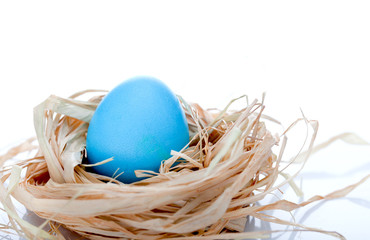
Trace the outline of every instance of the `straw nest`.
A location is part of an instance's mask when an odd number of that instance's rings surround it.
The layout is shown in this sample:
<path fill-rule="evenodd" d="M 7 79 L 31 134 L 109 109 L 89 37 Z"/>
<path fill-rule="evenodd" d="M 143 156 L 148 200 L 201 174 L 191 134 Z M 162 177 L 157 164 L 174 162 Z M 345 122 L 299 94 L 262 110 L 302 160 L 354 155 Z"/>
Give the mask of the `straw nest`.
<path fill-rule="evenodd" d="M 294 160 L 283 165 L 281 160 L 286 142 L 285 132 L 275 136 L 267 129 L 263 119 L 277 123 L 273 118 L 263 115 L 264 104 L 255 100 L 238 111 L 227 110 L 231 103 L 223 110 L 215 111 L 205 110 L 196 104 L 189 104 L 179 97 L 186 114 L 191 135 L 188 147 L 179 152 L 172 151 L 172 157 L 162 162 L 159 173 L 141 171 L 137 171 L 137 176 L 152 176 L 141 181 L 131 184 L 123 184 L 114 179 L 98 175 L 89 171 L 89 165 L 84 164 L 86 134 L 89 121 L 105 93 L 100 93 L 86 101 L 78 100 L 80 96 L 94 91 L 84 91 L 67 98 L 52 96 L 34 109 L 34 121 L 38 143 L 35 147 L 32 140 L 26 142 L 10 151 L 2 157 L 1 164 L 21 152 L 37 148 L 36 156 L 2 168 L 4 184 L 8 178 L 7 188 L 2 184 L 2 203 L 18 233 L 30 239 L 66 239 L 58 229 L 60 225 L 89 239 L 164 239 L 168 238 L 187 239 L 223 239 L 261 236 L 261 233 L 244 233 L 246 216 L 250 215 L 264 220 L 303 227 L 295 224 L 260 213 L 265 210 L 278 209 L 289 211 L 320 199 L 314 198 L 300 204 L 281 200 L 265 205 L 255 204 L 266 196 L 285 184 L 290 183 L 293 176 L 282 173 Z M 11 195 L 29 210 L 46 219 L 52 228 L 49 232 L 42 230 L 43 225 L 35 227 L 26 222 L 17 215 L 8 195 Z M 299 156 L 302 164 L 308 156 L 317 132 L 317 122 L 301 118 L 313 129 L 312 134 L 308 139 L 308 150 Z M 286 179 L 278 183 L 277 179 L 281 173 Z M 277 153 L 273 153 L 275 148 L 279 149 Z M 294 126 L 294 122 L 287 130 Z"/>

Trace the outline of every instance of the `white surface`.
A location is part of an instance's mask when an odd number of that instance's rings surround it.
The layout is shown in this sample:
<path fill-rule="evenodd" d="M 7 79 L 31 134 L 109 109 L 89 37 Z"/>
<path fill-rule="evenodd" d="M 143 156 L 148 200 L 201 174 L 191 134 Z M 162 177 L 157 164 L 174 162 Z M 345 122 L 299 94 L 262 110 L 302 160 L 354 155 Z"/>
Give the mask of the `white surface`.
<path fill-rule="evenodd" d="M 33 135 L 32 108 L 51 94 L 65 97 L 79 90 L 91 88 L 110 89 L 125 79 L 137 75 L 150 75 L 160 78 L 176 92 L 189 101 L 197 102 L 206 107 L 223 107 L 233 98 L 246 94 L 252 99 L 259 97 L 266 91 L 266 113 L 278 118 L 286 126 L 300 116 L 300 107 L 308 118 L 320 120 L 318 143 L 342 132 L 355 132 L 370 143 L 370 120 L 368 106 L 370 99 L 368 88 L 370 56 L 370 3 L 366 1 L 153 1 L 133 1 L 129 3 L 121 1 L 1 1 L 0 6 L 0 96 L 2 114 L 0 120 L 0 153 L 9 147 Z M 355 181 L 370 171 L 370 160 L 369 147 L 352 146 L 338 143 L 314 156 L 306 167 L 301 179 L 307 197 L 318 193 L 322 194 Z M 369 234 L 367 230 L 369 215 L 369 183 L 366 183 L 346 198 L 304 208 L 298 211 L 297 221 L 303 218 L 305 224 L 341 232 L 349 239 L 365 239 Z M 304 239 L 313 239 L 311 235 L 304 233 L 295 236 Z M 314 213 L 309 211 L 318 206 Z M 276 229 L 283 228 L 272 225 Z M 317 238 L 324 239 L 320 234 Z"/>

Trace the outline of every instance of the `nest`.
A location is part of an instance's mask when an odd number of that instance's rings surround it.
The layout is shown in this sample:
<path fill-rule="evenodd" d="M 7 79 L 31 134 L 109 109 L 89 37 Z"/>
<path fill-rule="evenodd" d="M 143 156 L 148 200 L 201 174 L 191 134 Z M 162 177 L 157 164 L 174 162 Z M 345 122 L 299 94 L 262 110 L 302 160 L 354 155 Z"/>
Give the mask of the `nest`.
<path fill-rule="evenodd" d="M 89 171 L 90 165 L 84 164 L 86 134 L 89 121 L 105 93 L 101 93 L 85 101 L 77 99 L 81 96 L 95 91 L 84 91 L 67 98 L 52 96 L 34 109 L 34 120 L 38 145 L 34 146 L 30 140 L 15 148 L 2 158 L 1 163 L 19 153 L 37 147 L 36 156 L 4 168 L 2 182 L 10 178 L 7 188 L 1 186 L 3 205 L 19 234 L 31 239 L 66 239 L 57 227 L 62 226 L 89 239 L 109 240 L 116 239 L 221 239 L 251 237 L 258 237 L 262 234 L 244 232 L 246 216 L 250 215 L 264 220 L 302 227 L 297 224 L 273 218 L 262 213 L 265 210 L 278 209 L 289 211 L 325 197 L 315 197 L 299 205 L 282 199 L 267 205 L 255 204 L 277 189 L 291 181 L 295 175 L 284 175 L 282 171 L 295 160 L 282 164 L 282 155 L 286 142 L 285 132 L 279 135 L 274 135 L 267 129 L 263 119 L 277 123 L 273 118 L 263 115 L 264 103 L 256 100 L 237 111 L 228 110 L 231 103 L 222 111 L 205 110 L 197 104 L 189 104 L 180 97 L 188 122 L 191 138 L 188 146 L 179 152 L 171 151 L 172 157 L 162 162 L 159 172 L 137 171 L 137 176 L 150 177 L 131 184 L 124 184 L 112 178 L 101 176 Z M 49 232 L 42 230 L 43 225 L 35 227 L 26 222 L 17 215 L 9 199 L 10 194 L 29 210 L 46 219 L 51 227 Z M 303 119 L 297 121 L 303 121 L 314 130 L 308 141 L 308 150 L 299 156 L 303 164 L 309 155 L 317 132 L 317 122 Z M 286 179 L 277 181 L 279 175 L 283 175 Z M 338 233 L 326 232 L 339 237 Z M 287 130 L 296 125 L 293 123 Z"/>

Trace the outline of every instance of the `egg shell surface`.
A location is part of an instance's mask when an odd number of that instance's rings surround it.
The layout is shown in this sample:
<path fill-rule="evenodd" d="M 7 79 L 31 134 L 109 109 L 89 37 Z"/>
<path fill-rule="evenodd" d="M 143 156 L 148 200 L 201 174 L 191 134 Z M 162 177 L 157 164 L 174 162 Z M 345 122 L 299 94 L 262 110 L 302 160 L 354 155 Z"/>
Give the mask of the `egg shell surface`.
<path fill-rule="evenodd" d="M 178 99 L 165 84 L 155 78 L 149 77 L 136 77 L 122 83 L 116 87 L 106 95 L 98 106 L 90 122 L 87 134 L 86 144 L 87 160 L 90 164 L 94 164 L 112 157 L 112 161 L 93 167 L 93 171 L 99 174 L 111 177 L 115 177 L 119 174 L 123 172 L 117 179 L 125 183 L 130 183 L 143 179 L 136 177 L 134 170 L 149 170 L 158 172 L 161 162 L 169 158 L 171 150 L 179 151 L 189 143 L 189 133 L 187 121 L 183 110 Z"/>

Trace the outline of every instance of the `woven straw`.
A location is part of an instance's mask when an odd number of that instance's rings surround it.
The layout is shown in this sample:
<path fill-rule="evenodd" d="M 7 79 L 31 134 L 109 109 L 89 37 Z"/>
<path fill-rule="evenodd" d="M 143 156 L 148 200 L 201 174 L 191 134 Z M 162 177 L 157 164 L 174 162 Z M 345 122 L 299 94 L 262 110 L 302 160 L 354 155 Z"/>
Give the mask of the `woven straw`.
<path fill-rule="evenodd" d="M 319 231 L 341 238 L 340 234 L 305 227 L 300 225 L 269 217 L 261 213 L 265 210 L 278 209 L 289 211 L 330 196 L 313 198 L 300 204 L 280 200 L 263 206 L 255 204 L 266 196 L 287 183 L 294 185 L 291 180 L 295 177 L 282 173 L 296 159 L 292 159 L 288 164 L 282 164 L 282 155 L 286 142 L 285 133 L 295 126 L 295 122 L 280 135 L 271 134 L 262 119 L 278 123 L 277 121 L 262 114 L 265 107 L 263 102 L 254 101 L 238 111 L 227 110 L 231 103 L 223 111 L 205 110 L 197 104 L 189 104 L 179 97 L 187 117 L 191 138 L 188 146 L 179 152 L 171 151 L 172 157 L 162 162 L 159 173 L 138 170 L 136 175 L 150 177 L 132 184 L 124 184 L 114 179 L 89 172 L 91 166 L 84 164 L 86 135 L 88 123 L 104 94 L 99 94 L 86 101 L 76 99 L 82 95 L 96 91 L 84 91 L 65 99 L 60 97 L 52 96 L 35 108 L 35 126 L 38 143 L 36 156 L 4 168 L 3 183 L 11 176 L 8 188 L 1 186 L 2 190 L 8 194 L 2 194 L 2 202 L 19 234 L 30 239 L 66 239 L 58 229 L 60 225 L 89 239 L 164 239 L 168 238 L 185 239 L 218 239 L 260 237 L 265 232 L 251 233 L 243 233 L 247 215 L 251 215 L 269 221 L 292 225 L 315 231 Z M 29 210 L 46 219 L 52 229 L 49 233 L 24 221 L 17 216 L 9 199 L 9 193 Z M 312 127 L 312 134 L 308 139 L 308 150 L 298 155 L 300 166 L 296 173 L 302 168 L 311 151 L 317 131 L 317 122 L 303 118 L 297 121 L 305 121 L 308 128 Z M 2 159 L 1 163 L 19 153 L 35 148 L 31 139 L 9 152 Z M 287 178 L 282 181 L 277 181 L 279 174 Z"/>

